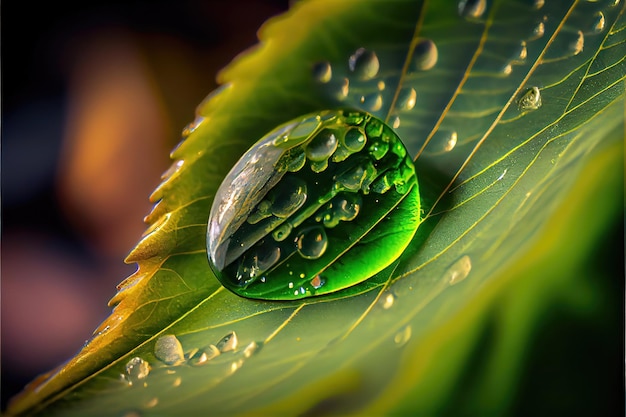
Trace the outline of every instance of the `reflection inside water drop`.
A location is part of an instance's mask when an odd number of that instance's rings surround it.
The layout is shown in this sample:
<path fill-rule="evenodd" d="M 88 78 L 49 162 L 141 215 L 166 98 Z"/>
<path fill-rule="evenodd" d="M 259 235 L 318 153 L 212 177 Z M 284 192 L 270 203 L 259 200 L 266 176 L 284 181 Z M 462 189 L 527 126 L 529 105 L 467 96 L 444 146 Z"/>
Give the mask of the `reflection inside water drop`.
<path fill-rule="evenodd" d="M 541 107 L 542 103 L 542 100 L 539 88 L 535 86 L 526 91 L 519 101 L 518 104 L 521 111 L 528 111 L 535 110 Z"/>

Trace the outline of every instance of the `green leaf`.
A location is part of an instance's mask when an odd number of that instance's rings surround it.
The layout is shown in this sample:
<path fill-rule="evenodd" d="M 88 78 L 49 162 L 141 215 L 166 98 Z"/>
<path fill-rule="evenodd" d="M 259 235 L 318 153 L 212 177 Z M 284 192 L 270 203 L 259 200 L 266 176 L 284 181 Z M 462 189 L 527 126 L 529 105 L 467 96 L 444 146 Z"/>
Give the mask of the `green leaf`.
<path fill-rule="evenodd" d="M 617 303 L 603 299 L 610 291 L 580 272 L 592 248 L 620 214 L 622 186 L 626 20 L 622 2 L 465 1 L 459 2 L 396 0 L 343 1 L 319 0 L 296 3 L 288 14 L 273 19 L 260 31 L 261 46 L 243 55 L 219 75 L 223 87 L 200 104 L 197 120 L 173 155 L 174 165 L 150 199 L 157 204 L 147 219 L 151 227 L 127 259 L 139 265 L 138 271 L 119 286 L 112 314 L 74 358 L 27 388 L 11 405 L 8 414 L 113 415 L 185 415 L 228 414 L 268 415 L 367 414 L 502 414 L 519 401 L 514 395 L 524 371 L 525 350 L 554 305 L 563 305 L 603 321 Z M 209 268 L 205 245 L 207 219 L 214 194 L 222 179 L 245 150 L 274 127 L 306 113 L 348 107 L 363 109 L 390 123 L 415 157 L 426 219 L 400 259 L 352 292 L 290 302 L 267 302 L 240 298 L 221 287 Z M 349 59 L 360 47 L 376 54 L 380 67 L 373 79 L 363 80 L 350 72 Z M 318 70 L 329 63 L 332 75 L 328 83 Z M 210 345 L 219 345 L 224 352 L 204 363 L 217 350 Z M 585 404 L 584 396 L 567 404 Z"/>

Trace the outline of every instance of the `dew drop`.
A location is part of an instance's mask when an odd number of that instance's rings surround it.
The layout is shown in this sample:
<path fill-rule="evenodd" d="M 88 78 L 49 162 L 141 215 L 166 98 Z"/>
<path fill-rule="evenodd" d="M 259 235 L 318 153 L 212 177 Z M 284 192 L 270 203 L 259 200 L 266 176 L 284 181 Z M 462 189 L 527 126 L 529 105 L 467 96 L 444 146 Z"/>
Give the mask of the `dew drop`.
<path fill-rule="evenodd" d="M 487 0 L 461 0 L 458 5 L 458 10 L 460 15 L 466 18 L 470 18 L 475 19 L 481 18 L 485 11 L 487 7 Z"/>
<path fill-rule="evenodd" d="M 382 95 L 378 93 L 374 93 L 369 95 L 361 97 L 360 101 L 368 111 L 377 111 L 381 109 L 383 102 Z"/>
<path fill-rule="evenodd" d="M 217 349 L 222 353 L 234 350 L 238 344 L 238 339 L 236 333 L 233 331 L 222 338 L 216 345 Z"/>
<path fill-rule="evenodd" d="M 399 128 L 400 126 L 400 121 L 401 123 L 400 117 L 396 116 L 393 116 L 390 121 L 391 126 L 395 129 Z"/>
<path fill-rule="evenodd" d="M 502 73 L 507 76 L 511 74 L 513 69 L 512 66 L 512 64 L 508 63 L 510 64 L 505 65 L 502 70 Z"/>
<path fill-rule="evenodd" d="M 527 49 L 527 45 L 525 41 L 522 41 L 517 52 L 511 61 L 512 64 L 522 64 L 524 63 L 526 59 L 528 54 Z"/>
<path fill-rule="evenodd" d="M 275 240 L 279 242 L 284 240 L 288 237 L 291 232 L 293 228 L 292 224 L 288 222 L 283 224 L 273 231 L 272 235 L 274 239 Z"/>
<path fill-rule="evenodd" d="M 306 259 L 316 259 L 322 256 L 327 249 L 328 241 L 324 228 L 320 227 L 313 227 L 300 233 L 297 239 L 297 250 L 302 257 Z"/>
<path fill-rule="evenodd" d="M 332 70 L 331 66 L 329 62 L 323 61 L 325 62 L 320 62 L 316 63 L 313 67 L 313 75 L 316 80 L 321 83 L 327 83 L 331 80 L 332 76 Z"/>
<path fill-rule="evenodd" d="M 205 121 L 205 117 L 198 115 L 193 122 L 189 123 L 183 130 L 181 134 L 183 140 L 187 138 L 190 135 Z"/>
<path fill-rule="evenodd" d="M 432 148 L 429 149 L 429 152 L 434 153 L 448 152 L 453 150 L 457 143 L 458 139 L 458 135 L 457 131 L 453 130 L 440 129 L 434 134 L 432 142 Z"/>
<path fill-rule="evenodd" d="M 184 160 L 177 160 L 179 161 L 175 161 L 161 176 L 161 180 L 165 180 L 171 177 L 180 170 L 184 163 Z"/>
<path fill-rule="evenodd" d="M 584 35 L 582 31 L 578 30 L 577 33 L 576 40 L 571 43 L 569 47 L 573 54 L 573 55 L 577 55 L 581 52 L 583 51 L 584 45 Z"/>
<path fill-rule="evenodd" d="M 377 55 L 372 51 L 367 50 L 364 48 L 360 48 L 355 51 L 355 53 L 349 57 L 349 68 L 359 80 L 368 80 L 373 78 L 377 75 L 380 65 Z"/>
<path fill-rule="evenodd" d="M 346 131 L 343 142 L 344 146 L 351 152 L 358 152 L 362 150 L 366 143 L 365 135 L 361 128 L 353 127 Z"/>
<path fill-rule="evenodd" d="M 128 361 L 125 367 L 127 380 L 130 386 L 137 383 L 147 377 L 150 371 L 150 366 L 148 362 L 143 359 L 139 357 L 134 357 Z"/>
<path fill-rule="evenodd" d="M 518 103 L 520 111 L 528 111 L 535 110 L 541 107 L 542 103 L 542 100 L 539 88 L 537 87 L 533 87 L 528 89 L 520 99 Z"/>
<path fill-rule="evenodd" d="M 414 108 L 416 103 L 417 94 L 414 88 L 406 88 L 401 91 L 398 96 L 398 107 L 404 110 L 410 110 Z"/>
<path fill-rule="evenodd" d="M 326 129 L 317 134 L 306 147 L 306 155 L 308 159 L 314 162 L 321 162 L 327 160 L 335 151 L 337 147 L 337 140 L 334 134 L 331 130 Z"/>
<path fill-rule="evenodd" d="M 596 33 L 600 33 L 604 30 L 605 26 L 605 18 L 604 14 L 600 11 L 599 11 L 595 14 L 594 19 L 594 23 L 592 27 L 594 32 Z"/>
<path fill-rule="evenodd" d="M 377 87 L 379 91 L 383 91 L 384 90 L 386 86 L 384 81 L 380 80 L 379 82 L 378 80 Z"/>
<path fill-rule="evenodd" d="M 220 355 L 221 353 L 217 346 L 211 344 L 199 350 L 193 355 L 189 358 L 188 363 L 193 366 L 201 366 L 207 364 L 211 360 Z"/>
<path fill-rule="evenodd" d="M 157 339 L 154 349 L 154 353 L 156 358 L 168 365 L 176 365 L 182 363 L 184 360 L 184 354 L 182 346 L 179 340 L 173 335 L 163 335 Z"/>
<path fill-rule="evenodd" d="M 396 298 L 394 294 L 390 292 L 388 293 L 383 295 L 380 300 L 379 302 L 382 308 L 386 310 L 390 309 L 394 304 Z"/>
<path fill-rule="evenodd" d="M 152 408 L 158 405 L 158 397 L 154 397 L 145 403 L 145 408 Z"/>
<path fill-rule="evenodd" d="M 544 6 L 545 2 L 545 0 L 534 0 L 533 7 L 534 10 L 538 10 L 542 8 Z"/>
<path fill-rule="evenodd" d="M 464 280 L 469 274 L 472 268 L 471 259 L 468 255 L 464 255 L 449 267 L 444 274 L 443 278 L 444 282 L 448 282 L 450 285 L 454 285 Z"/>
<path fill-rule="evenodd" d="M 243 350 L 242 353 L 245 359 L 249 358 L 255 353 L 258 351 L 260 346 L 255 341 L 251 341 Z"/>
<path fill-rule="evenodd" d="M 528 40 L 536 40 L 542 37 L 545 33 L 545 26 L 543 22 L 539 22 L 535 27 L 532 32 L 531 36 Z"/>
<path fill-rule="evenodd" d="M 307 187 L 305 182 L 299 178 L 290 176 L 285 176 L 281 182 L 272 190 L 271 197 L 271 213 L 275 216 L 281 218 L 287 218 L 298 210 L 305 202 L 307 198 Z"/>
<path fill-rule="evenodd" d="M 310 281 L 311 286 L 315 289 L 319 289 L 320 288 L 324 285 L 326 281 L 325 278 L 324 278 L 318 274 Z"/>
<path fill-rule="evenodd" d="M 436 45 L 432 40 L 428 39 L 420 39 L 415 47 L 413 59 L 413 65 L 416 70 L 421 71 L 429 70 L 435 66 L 438 60 L 438 51 Z"/>
<path fill-rule="evenodd" d="M 347 78 L 343 78 L 339 87 L 339 89 L 337 93 L 337 97 L 340 101 L 344 99 L 348 96 L 349 92 L 349 79 Z"/>
<path fill-rule="evenodd" d="M 394 335 L 394 343 L 398 346 L 403 346 L 410 340 L 412 333 L 412 329 L 410 325 L 408 325 Z"/>

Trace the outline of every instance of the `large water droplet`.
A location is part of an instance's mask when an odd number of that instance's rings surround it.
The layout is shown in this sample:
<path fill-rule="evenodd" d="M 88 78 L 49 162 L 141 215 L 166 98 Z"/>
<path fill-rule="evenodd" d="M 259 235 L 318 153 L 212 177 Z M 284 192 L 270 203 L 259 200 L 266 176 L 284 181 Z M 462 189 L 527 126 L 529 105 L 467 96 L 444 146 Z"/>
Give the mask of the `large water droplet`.
<path fill-rule="evenodd" d="M 367 110 L 372 111 L 377 111 L 381 109 L 383 104 L 383 99 L 381 93 L 374 93 L 369 95 L 361 97 L 360 101 Z"/>
<path fill-rule="evenodd" d="M 541 107 L 542 103 L 541 93 L 538 87 L 533 87 L 528 89 L 519 100 L 518 104 L 521 111 L 528 111 L 535 110 Z"/>
<path fill-rule="evenodd" d="M 156 358 L 168 365 L 176 365 L 182 363 L 184 360 L 184 354 L 182 346 L 179 340 L 173 335 L 163 335 L 157 339 L 154 349 L 154 353 Z"/>
<path fill-rule="evenodd" d="M 148 362 L 143 359 L 139 357 L 134 357 L 128 361 L 125 367 L 127 380 L 130 385 L 136 384 L 147 377 L 150 372 L 150 366 Z"/>
<path fill-rule="evenodd" d="M 383 294 L 383 295 L 379 301 L 381 307 L 386 310 L 390 309 L 394 304 L 396 299 L 396 297 L 393 293 L 389 292 L 385 294 Z"/>
<path fill-rule="evenodd" d="M 443 280 L 451 285 L 457 284 L 465 279 L 469 274 L 471 270 L 472 266 L 471 259 L 468 255 L 464 255 L 449 267 L 444 274 Z"/>
<path fill-rule="evenodd" d="M 320 62 L 316 63 L 313 67 L 313 75 L 316 80 L 321 83 L 327 83 L 331 80 L 332 76 L 332 69 L 330 63 L 325 61 L 326 62 Z"/>
<path fill-rule="evenodd" d="M 355 53 L 349 57 L 349 68 L 359 80 L 368 80 L 374 78 L 378 73 L 380 65 L 377 55 L 372 51 L 367 50 L 364 48 L 360 48 L 355 51 Z"/>
<path fill-rule="evenodd" d="M 460 15 L 466 18 L 470 18 L 477 19 L 482 17 L 487 7 L 487 0 L 461 0 L 458 5 L 458 10 Z"/>
<path fill-rule="evenodd" d="M 435 44 L 432 40 L 428 39 L 420 39 L 415 48 L 413 58 L 413 65 L 416 70 L 421 71 L 429 70 L 435 66 L 438 60 L 438 52 L 437 48 Z"/>
<path fill-rule="evenodd" d="M 297 248 L 300 255 L 306 259 L 316 259 L 322 256 L 326 250 L 328 244 L 328 240 L 323 227 L 314 227 L 302 232 L 297 239 Z"/>

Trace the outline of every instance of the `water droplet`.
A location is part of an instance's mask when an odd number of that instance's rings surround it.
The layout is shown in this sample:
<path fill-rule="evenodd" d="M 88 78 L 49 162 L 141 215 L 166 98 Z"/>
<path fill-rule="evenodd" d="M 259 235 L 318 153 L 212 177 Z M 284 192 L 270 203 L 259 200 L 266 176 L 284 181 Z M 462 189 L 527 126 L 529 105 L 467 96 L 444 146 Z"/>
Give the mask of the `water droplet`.
<path fill-rule="evenodd" d="M 386 86 L 384 81 L 380 80 L 379 82 L 378 80 L 377 87 L 379 91 L 383 91 L 384 90 Z"/>
<path fill-rule="evenodd" d="M 182 363 L 184 360 L 184 354 L 182 346 L 179 340 L 173 335 L 163 335 L 157 339 L 154 349 L 154 353 L 156 358 L 168 365 L 176 365 Z"/>
<path fill-rule="evenodd" d="M 394 343 L 399 346 L 403 346 L 410 340 L 412 333 L 412 329 L 410 325 L 408 325 L 394 335 Z"/>
<path fill-rule="evenodd" d="M 520 111 L 528 111 L 535 110 L 541 107 L 542 103 L 542 100 L 539 88 L 537 87 L 533 87 L 528 89 L 520 99 L 518 103 Z"/>
<path fill-rule="evenodd" d="M 378 93 L 374 93 L 369 95 L 360 97 L 360 101 L 364 106 L 367 109 L 371 111 L 377 111 L 381 109 L 383 102 L 382 95 Z"/>
<path fill-rule="evenodd" d="M 350 69 L 358 79 L 367 80 L 374 78 L 378 73 L 380 65 L 377 55 L 372 51 L 367 50 L 364 48 L 360 48 L 355 51 L 355 53 L 349 57 L 349 67 Z"/>
<path fill-rule="evenodd" d="M 486 0 L 461 0 L 458 5 L 458 10 L 460 15 L 466 18 L 470 18 L 475 19 L 481 18 L 485 11 L 486 10 L 487 2 Z"/>
<path fill-rule="evenodd" d="M 187 138 L 190 135 L 205 121 L 205 117 L 203 116 L 198 115 L 194 120 L 194 121 L 188 124 L 183 130 L 181 134 L 183 140 Z"/>
<path fill-rule="evenodd" d="M 390 309 L 393 305 L 395 302 L 396 297 L 393 293 L 389 292 L 390 293 L 383 294 L 379 302 L 382 308 L 386 310 Z"/>
<path fill-rule="evenodd" d="M 412 59 L 414 68 L 419 71 L 423 71 L 428 70 L 434 67 L 438 60 L 438 50 L 435 43 L 429 39 L 421 39 L 417 44 L 414 51 L 414 55 Z"/>
<path fill-rule="evenodd" d="M 279 242 L 284 240 L 288 237 L 291 232 L 293 228 L 292 224 L 288 222 L 283 224 L 273 231 L 272 235 L 274 239 L 275 240 Z"/>
<path fill-rule="evenodd" d="M 236 333 L 233 331 L 222 338 L 216 345 L 217 349 L 222 353 L 234 350 L 238 344 L 238 339 Z"/>
<path fill-rule="evenodd" d="M 434 135 L 430 145 L 428 149 L 429 153 L 435 154 L 452 151 L 455 147 L 457 143 L 458 139 L 458 133 L 454 130 L 443 129 L 439 129 Z"/>
<path fill-rule="evenodd" d="M 343 144 L 351 154 L 362 150 L 366 143 L 365 133 L 361 129 L 356 127 L 352 127 L 347 130 L 344 136 Z"/>
<path fill-rule="evenodd" d="M 337 97 L 340 101 L 344 99 L 348 96 L 349 92 L 349 80 L 348 78 L 344 78 L 342 79 L 341 84 L 337 93 Z"/>
<path fill-rule="evenodd" d="M 545 33 L 545 26 L 543 22 L 539 22 L 534 28 L 530 37 L 529 40 L 536 40 L 542 37 Z"/>
<path fill-rule="evenodd" d="M 165 180 L 171 177 L 180 170 L 184 163 L 184 160 L 177 160 L 179 161 L 175 161 L 161 176 L 161 180 Z"/>
<path fill-rule="evenodd" d="M 599 11 L 595 13 L 594 18 L 594 23 L 592 27 L 594 32 L 599 33 L 603 31 L 605 27 L 605 18 L 604 14 L 600 11 Z"/>
<path fill-rule="evenodd" d="M 158 405 L 158 397 L 153 397 L 153 398 L 146 402 L 144 406 L 146 407 L 144 408 L 152 408 Z"/>
<path fill-rule="evenodd" d="M 377 205 L 373 209 L 381 208 L 390 222 L 395 216 L 389 212 L 397 203 L 413 211 L 418 200 L 414 166 L 404 146 L 390 126 L 365 112 L 350 110 L 317 112 L 282 125 L 255 144 L 237 163 L 225 179 L 216 194 L 207 229 L 207 248 L 211 267 L 222 284 L 235 293 L 244 297 L 275 300 L 289 300 L 338 291 L 362 281 L 378 271 L 397 255 L 394 242 L 390 241 L 389 255 L 380 255 L 371 268 L 354 272 L 349 261 L 342 263 L 340 258 L 355 244 L 344 236 L 356 236 L 360 239 L 378 224 L 377 211 L 369 212 L 364 205 Z M 378 181 L 383 175 L 386 188 L 397 192 L 388 192 L 375 203 L 373 198 L 367 197 L 374 181 Z M 303 154 L 309 168 L 294 173 L 287 169 L 291 159 Z M 317 288 L 320 283 L 315 278 L 318 272 L 327 269 L 333 272 L 332 279 Z M 407 200 L 404 195 L 410 190 L 415 190 Z M 407 243 L 408 233 L 401 240 Z M 416 225 L 420 216 L 416 213 Z"/>
<path fill-rule="evenodd" d="M 299 178 L 291 176 L 284 176 L 282 181 L 271 191 L 270 200 L 271 198 L 271 214 L 280 218 L 287 218 L 297 211 L 305 202 L 307 198 L 307 187 L 305 182 Z"/>
<path fill-rule="evenodd" d="M 393 116 L 390 121 L 391 125 L 394 129 L 396 129 L 400 127 L 400 121 L 401 123 L 400 117 L 396 116 Z"/>
<path fill-rule="evenodd" d="M 583 51 L 584 45 L 584 36 L 583 32 L 579 30 L 577 33 L 576 40 L 572 42 L 569 46 L 570 50 L 573 52 L 573 55 L 577 55 L 581 52 Z"/>
<path fill-rule="evenodd" d="M 317 134 L 306 147 L 306 155 L 308 159 L 314 162 L 322 162 L 327 160 L 335 151 L 337 147 L 337 140 L 333 132 L 330 129 L 326 129 Z"/>
<path fill-rule="evenodd" d="M 502 73 L 507 76 L 511 74 L 513 69 L 512 66 L 512 64 L 508 63 L 510 64 L 505 65 L 502 70 Z"/>
<path fill-rule="evenodd" d="M 193 366 L 201 366 L 207 364 L 211 360 L 220 355 L 220 351 L 216 346 L 211 344 L 201 349 L 196 352 L 189 358 L 188 363 Z"/>
<path fill-rule="evenodd" d="M 527 45 L 525 41 L 522 41 L 520 45 L 518 50 L 514 56 L 511 61 L 511 64 L 515 64 L 517 65 L 522 64 L 524 63 L 526 59 L 528 54 L 527 49 Z"/>
<path fill-rule="evenodd" d="M 449 267 L 444 274 L 443 278 L 444 282 L 448 282 L 450 285 L 454 285 L 464 280 L 469 274 L 472 268 L 471 259 L 468 255 L 464 255 Z"/>
<path fill-rule="evenodd" d="M 310 282 L 311 286 L 315 289 L 318 289 L 324 285 L 326 281 L 325 278 L 321 277 L 318 273 Z"/>
<path fill-rule="evenodd" d="M 331 66 L 329 62 L 317 62 L 313 67 L 313 75 L 316 80 L 321 83 L 327 83 L 331 80 L 332 76 L 332 70 Z"/>
<path fill-rule="evenodd" d="M 405 110 L 409 110 L 413 109 L 416 103 L 417 94 L 414 88 L 405 88 L 399 93 L 397 101 L 399 108 Z"/>
<path fill-rule="evenodd" d="M 316 259 L 322 256 L 325 252 L 328 244 L 328 240 L 323 227 L 313 227 L 300 233 L 297 239 L 297 248 L 300 255 L 306 259 Z"/>
<path fill-rule="evenodd" d="M 129 385 L 133 385 L 146 378 L 150 372 L 150 366 L 148 362 L 139 357 L 134 357 L 128 361 L 125 367 L 126 373 L 126 377 Z"/>
<path fill-rule="evenodd" d="M 544 5 L 545 4 L 545 0 L 534 0 L 533 9 L 537 10 L 541 9 Z"/>
<path fill-rule="evenodd" d="M 253 341 L 247 345 L 243 350 L 242 353 L 245 359 L 246 358 L 250 358 L 254 353 L 258 351 L 259 347 L 259 345 L 254 341 Z"/>

